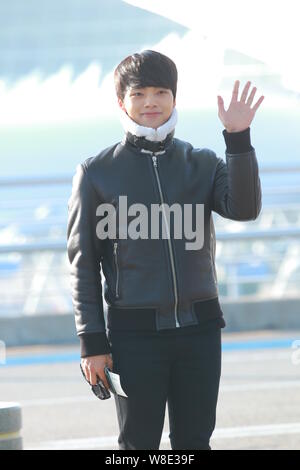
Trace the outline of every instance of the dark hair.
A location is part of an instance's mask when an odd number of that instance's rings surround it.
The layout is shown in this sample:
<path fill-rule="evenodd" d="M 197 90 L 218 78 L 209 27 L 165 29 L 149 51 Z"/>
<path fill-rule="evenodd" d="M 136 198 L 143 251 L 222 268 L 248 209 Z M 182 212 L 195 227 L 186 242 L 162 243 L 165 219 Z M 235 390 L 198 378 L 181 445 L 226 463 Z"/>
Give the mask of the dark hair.
<path fill-rule="evenodd" d="M 140 88 L 150 86 L 171 89 L 175 100 L 176 96 L 177 86 L 177 77 L 178 77 L 176 65 L 170 58 L 156 51 L 150 50 L 145 50 L 140 53 L 136 53 L 125 58 L 116 68 L 114 72 L 114 79 L 117 96 L 123 101 L 128 88 Z"/>

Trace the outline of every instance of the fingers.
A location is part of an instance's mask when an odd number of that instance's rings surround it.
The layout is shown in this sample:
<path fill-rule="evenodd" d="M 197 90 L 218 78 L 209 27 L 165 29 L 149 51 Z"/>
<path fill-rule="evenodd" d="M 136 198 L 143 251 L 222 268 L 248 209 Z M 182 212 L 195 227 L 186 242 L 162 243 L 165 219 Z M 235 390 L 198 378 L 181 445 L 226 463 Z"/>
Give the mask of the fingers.
<path fill-rule="evenodd" d="M 255 86 L 252 90 L 250 95 L 246 103 L 247 105 L 251 106 L 256 92 L 257 90 L 257 89 Z"/>
<path fill-rule="evenodd" d="M 87 381 L 88 381 L 90 385 L 95 385 L 97 382 L 95 369 L 91 367 L 87 364 L 84 362 L 82 362 L 82 368 Z"/>
<path fill-rule="evenodd" d="M 109 389 L 109 386 L 105 375 L 104 368 L 107 365 L 112 371 L 113 363 L 110 355 L 105 355 L 100 359 L 92 360 L 91 358 L 87 358 L 82 360 L 82 368 L 84 372 L 86 378 L 90 385 L 96 385 L 99 378 L 102 380 L 106 388 Z"/>
<path fill-rule="evenodd" d="M 108 385 L 104 371 L 104 367 L 102 370 L 102 368 L 100 369 L 90 369 L 89 372 L 89 381 L 90 385 L 95 385 L 97 384 L 99 379 L 101 379 L 107 389 L 109 388 Z"/>
<path fill-rule="evenodd" d="M 104 366 L 99 366 L 101 367 L 94 368 L 90 368 L 89 373 L 90 379 L 89 381 L 91 385 L 96 385 L 98 381 L 98 379 L 101 379 L 107 389 L 109 388 L 106 377 L 104 371 Z"/>
<path fill-rule="evenodd" d="M 252 109 L 256 112 L 259 107 L 264 99 L 264 95 L 263 97 L 262 95 L 253 107 Z"/>
<path fill-rule="evenodd" d="M 252 105 L 257 88 L 255 87 L 254 86 L 246 103 L 246 104 L 250 106 Z M 258 108 L 262 102 L 264 98 L 264 96 L 261 96 L 254 106 L 253 106 L 252 110 L 254 110 L 256 112 Z"/>
<path fill-rule="evenodd" d="M 251 84 L 251 81 L 248 81 L 245 86 L 241 95 L 240 102 L 242 102 L 249 106 L 251 106 L 253 102 L 257 88 L 254 86 L 248 98 L 247 100 L 247 98 Z M 238 99 L 239 81 L 237 79 L 235 82 L 233 91 L 232 96 L 232 101 L 238 101 Z M 252 109 L 256 112 L 259 107 L 264 99 L 264 96 L 261 96 Z"/>
<path fill-rule="evenodd" d="M 221 96 L 217 96 L 218 101 L 219 115 L 220 116 L 221 116 L 225 113 L 224 102 L 223 98 Z"/>
<path fill-rule="evenodd" d="M 108 389 L 109 391 L 109 384 L 108 384 L 106 376 L 104 372 L 104 368 L 101 373 L 99 370 L 99 374 L 97 374 L 98 376 L 103 382 L 107 390 Z"/>
<path fill-rule="evenodd" d="M 91 385 L 96 385 L 98 381 L 98 377 L 102 379 L 100 380 L 103 380 L 99 370 L 93 369 L 92 369 L 88 372 L 90 372 L 90 379 L 89 381 Z"/>
<path fill-rule="evenodd" d="M 232 94 L 232 101 L 237 101 L 238 97 L 239 89 L 239 84 L 240 84 L 239 80 L 236 80 L 234 84 L 234 86 Z"/>
<path fill-rule="evenodd" d="M 249 90 L 251 83 L 252 82 L 248 81 L 245 86 L 241 96 L 241 100 L 239 101 L 246 102 L 246 100 Z M 253 90 L 252 91 L 253 93 Z"/>

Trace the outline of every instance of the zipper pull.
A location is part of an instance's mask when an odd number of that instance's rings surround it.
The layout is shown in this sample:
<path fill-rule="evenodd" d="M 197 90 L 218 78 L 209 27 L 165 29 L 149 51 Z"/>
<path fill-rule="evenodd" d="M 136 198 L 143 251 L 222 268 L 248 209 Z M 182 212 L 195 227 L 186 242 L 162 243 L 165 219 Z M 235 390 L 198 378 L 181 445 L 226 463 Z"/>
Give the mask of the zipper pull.
<path fill-rule="evenodd" d="M 157 167 L 157 156 L 153 155 L 152 158 L 154 166 Z"/>
<path fill-rule="evenodd" d="M 117 248 L 117 242 L 115 242 L 114 245 L 114 254 L 116 254 Z"/>

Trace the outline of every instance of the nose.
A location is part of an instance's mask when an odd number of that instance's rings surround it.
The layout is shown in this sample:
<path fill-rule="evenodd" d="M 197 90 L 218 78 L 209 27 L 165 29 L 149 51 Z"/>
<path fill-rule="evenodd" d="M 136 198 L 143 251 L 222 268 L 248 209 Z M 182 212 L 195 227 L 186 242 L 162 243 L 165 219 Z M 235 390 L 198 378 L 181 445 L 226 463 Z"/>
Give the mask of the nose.
<path fill-rule="evenodd" d="M 154 96 L 149 94 L 150 95 L 146 95 L 145 98 L 144 106 L 147 108 L 157 107 L 155 106 L 157 106 L 156 101 Z"/>

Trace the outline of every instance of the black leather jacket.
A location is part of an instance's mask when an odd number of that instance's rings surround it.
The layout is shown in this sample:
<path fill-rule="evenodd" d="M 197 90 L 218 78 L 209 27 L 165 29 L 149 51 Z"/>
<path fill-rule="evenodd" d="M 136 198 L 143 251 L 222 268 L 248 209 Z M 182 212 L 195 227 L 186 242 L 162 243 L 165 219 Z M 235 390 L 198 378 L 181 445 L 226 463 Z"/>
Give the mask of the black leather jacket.
<path fill-rule="evenodd" d="M 72 193 L 68 203 L 69 216 L 67 233 L 68 241 L 67 247 L 71 270 L 72 295 L 77 333 L 81 341 L 81 357 L 111 352 L 110 345 L 107 339 L 102 294 L 108 305 L 108 328 L 129 328 L 162 330 L 201 324 L 210 319 L 223 317 L 219 303 L 215 259 L 216 242 L 212 210 L 226 218 L 239 221 L 249 221 L 257 218 L 261 209 L 261 188 L 255 151 L 250 142 L 250 127 L 243 132 L 231 133 L 223 132 L 226 144 L 226 163 L 211 150 L 194 148 L 191 144 L 176 138 L 171 133 L 163 143 L 152 143 L 127 134 L 121 142 L 103 150 L 99 155 L 87 159 L 78 166 L 73 181 Z M 118 214 L 120 195 L 126 195 L 128 206 L 137 203 L 142 203 L 150 210 L 150 205 L 165 203 L 171 206 L 176 202 L 183 208 L 183 204 L 204 204 L 204 242 L 202 248 L 197 250 L 186 250 L 184 232 L 182 238 L 134 239 L 120 239 L 120 228 L 117 216 L 116 238 L 102 240 L 97 237 L 96 226 L 100 219 L 96 214 L 97 207 L 103 203 L 113 204 Z M 104 275 L 104 293 L 101 284 L 101 267 Z"/>

